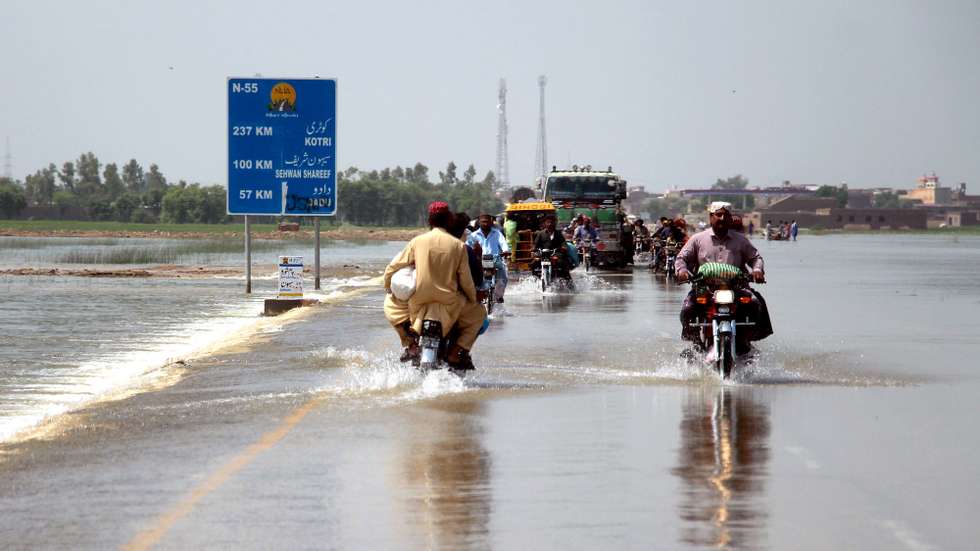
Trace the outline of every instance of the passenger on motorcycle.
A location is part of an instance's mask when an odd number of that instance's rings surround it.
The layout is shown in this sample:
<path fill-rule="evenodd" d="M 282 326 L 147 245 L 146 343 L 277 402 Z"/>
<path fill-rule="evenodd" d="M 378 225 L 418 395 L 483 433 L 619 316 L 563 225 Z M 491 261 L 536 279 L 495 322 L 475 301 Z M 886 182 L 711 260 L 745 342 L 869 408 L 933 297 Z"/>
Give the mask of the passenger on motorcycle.
<path fill-rule="evenodd" d="M 456 337 L 447 354 L 447 361 L 450 365 L 464 367 L 472 364 L 469 353 L 486 316 L 485 310 L 477 300 L 476 288 L 470 270 L 465 244 L 448 232 L 454 220 L 447 203 L 439 201 L 429 205 L 429 221 L 430 231 L 411 240 L 386 268 L 384 275 L 384 286 L 387 292 L 384 305 L 385 317 L 395 329 L 405 349 L 400 360 L 407 361 L 419 354 L 418 340 L 424 320 L 439 321 L 445 338 L 455 326 Z M 414 265 L 416 282 L 414 293 L 407 301 L 400 300 L 391 293 L 391 280 L 396 271 Z"/>
<path fill-rule="evenodd" d="M 702 264 L 710 262 L 724 263 L 738 267 L 750 275 L 753 282 L 765 283 L 764 263 L 760 254 L 744 234 L 730 230 L 732 225 L 731 204 L 726 202 L 714 202 L 709 205 L 710 228 L 698 233 L 689 239 L 677 256 L 675 268 L 678 281 L 688 281 Z M 763 297 L 755 289 L 748 289 L 753 293 L 752 303 L 742 307 L 743 311 L 748 307 L 750 320 L 757 324 L 739 333 L 736 345 L 738 353 L 747 353 L 751 348 L 750 342 L 760 340 L 772 334 L 771 320 Z M 695 290 L 691 290 L 685 300 L 681 311 L 682 339 L 697 343 L 698 331 L 689 325 L 698 315 L 695 298 Z"/>
<path fill-rule="evenodd" d="M 501 231 L 494 226 L 492 216 L 488 214 L 481 214 L 478 219 L 479 223 L 478 229 L 470 234 L 466 243 L 471 246 L 480 246 L 483 255 L 493 255 L 496 269 L 496 281 L 493 299 L 499 303 L 504 303 L 504 293 L 508 282 L 507 267 L 504 259 L 510 255 L 509 244 Z"/>
<path fill-rule="evenodd" d="M 566 242 L 562 233 L 556 229 L 556 216 L 548 215 L 544 218 L 543 227 L 535 236 L 534 247 L 536 257 L 532 265 L 532 269 L 536 274 L 540 272 L 540 263 L 539 252 L 543 249 L 549 249 L 557 259 L 552 268 L 555 277 L 563 279 L 570 279 L 570 264 L 565 246 Z"/>
<path fill-rule="evenodd" d="M 587 241 L 591 242 L 593 247 L 598 238 L 598 232 L 592 224 L 591 219 L 586 217 L 581 225 L 577 229 L 574 235 L 574 241 L 577 248 L 582 248 Z"/>

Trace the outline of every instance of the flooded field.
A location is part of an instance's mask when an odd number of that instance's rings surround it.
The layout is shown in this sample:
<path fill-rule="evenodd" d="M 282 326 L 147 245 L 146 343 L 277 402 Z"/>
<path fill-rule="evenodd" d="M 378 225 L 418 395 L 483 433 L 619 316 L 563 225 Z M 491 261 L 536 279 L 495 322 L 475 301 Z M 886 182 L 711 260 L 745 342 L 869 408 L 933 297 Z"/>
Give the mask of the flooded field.
<path fill-rule="evenodd" d="M 400 243 L 336 244 L 324 248 L 325 280 L 321 306 L 262 320 L 260 300 L 273 295 L 272 273 L 258 274 L 255 297 L 246 298 L 237 276 L 173 280 L 0 276 L 0 537 L 8 548 L 282 548 L 817 549 L 970 549 L 980 534 L 969 516 L 979 507 L 980 441 L 973 427 L 980 387 L 975 359 L 980 343 L 972 306 L 980 304 L 980 237 L 862 235 L 807 237 L 795 243 L 756 242 L 767 262 L 769 284 L 762 286 L 777 333 L 759 344 L 759 359 L 729 382 L 681 359 L 678 311 L 688 287 L 667 283 L 643 269 L 622 273 L 576 274 L 576 292 L 542 295 L 533 280 L 512 281 L 505 304 L 473 351 L 478 370 L 462 381 L 441 372 L 422 377 L 398 362 L 398 341 L 380 312 L 383 292 L 371 274 L 340 278 L 331 271 L 351 262 L 381 270 Z M 203 243 L 36 240 L 0 240 L 0 267 L 141 263 L 120 248 L 151 250 L 151 262 L 241 266 L 241 250 Z M 277 254 L 312 254 L 304 244 L 259 249 L 257 262 L 271 267 Z"/>

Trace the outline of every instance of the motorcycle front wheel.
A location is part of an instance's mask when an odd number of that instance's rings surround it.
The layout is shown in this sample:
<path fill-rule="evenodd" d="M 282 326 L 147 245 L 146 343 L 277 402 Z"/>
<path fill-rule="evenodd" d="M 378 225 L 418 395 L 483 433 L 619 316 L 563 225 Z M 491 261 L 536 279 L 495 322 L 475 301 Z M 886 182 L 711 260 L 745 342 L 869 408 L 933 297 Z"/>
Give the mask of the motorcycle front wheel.
<path fill-rule="evenodd" d="M 487 297 L 485 300 L 485 306 L 487 315 L 491 315 L 494 305 L 495 301 L 494 294 L 495 290 L 495 286 L 491 285 L 487 290 Z"/>
<path fill-rule="evenodd" d="M 734 357 L 732 351 L 731 335 L 727 334 L 723 334 L 719 336 L 719 343 L 720 353 L 716 363 L 718 374 L 724 379 L 730 379 L 734 366 Z"/>

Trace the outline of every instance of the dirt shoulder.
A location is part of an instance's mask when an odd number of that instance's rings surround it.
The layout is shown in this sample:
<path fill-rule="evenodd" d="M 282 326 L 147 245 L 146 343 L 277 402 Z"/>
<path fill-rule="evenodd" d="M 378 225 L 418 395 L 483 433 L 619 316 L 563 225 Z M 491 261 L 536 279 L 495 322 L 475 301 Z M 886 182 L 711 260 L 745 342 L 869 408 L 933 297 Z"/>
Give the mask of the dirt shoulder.
<path fill-rule="evenodd" d="M 17 237 L 76 237 L 99 238 L 148 238 L 171 239 L 218 239 L 243 238 L 243 232 L 204 232 L 152 231 L 115 231 L 93 230 L 27 230 L 4 228 L 0 230 L 0 236 Z M 424 228 L 410 229 L 361 228 L 340 228 L 331 230 L 321 230 L 321 239 L 344 240 L 407 241 L 424 232 Z M 314 234 L 312 230 L 281 232 L 253 232 L 252 238 L 259 240 L 287 240 L 291 239 L 306 240 L 314 240 Z"/>

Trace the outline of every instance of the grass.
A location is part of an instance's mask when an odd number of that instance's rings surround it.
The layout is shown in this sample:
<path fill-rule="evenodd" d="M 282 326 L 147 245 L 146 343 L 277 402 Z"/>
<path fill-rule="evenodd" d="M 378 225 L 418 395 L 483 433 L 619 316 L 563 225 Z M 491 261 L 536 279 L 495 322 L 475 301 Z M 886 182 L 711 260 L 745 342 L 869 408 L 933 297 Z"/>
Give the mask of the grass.
<path fill-rule="evenodd" d="M 67 241 L 74 238 L 23 237 L 0 237 L 0 250 L 34 250 L 48 247 L 65 246 Z M 112 246 L 118 244 L 118 239 L 112 238 L 92 238 L 86 240 L 84 244 L 87 246 Z"/>
<path fill-rule="evenodd" d="M 88 241 L 85 248 L 70 251 L 59 256 L 55 262 L 69 264 L 177 264 L 189 256 L 198 257 L 197 260 L 206 263 L 211 255 L 222 255 L 243 253 L 243 243 L 239 240 L 227 239 L 223 240 L 194 240 L 175 245 L 163 246 L 119 246 L 120 241 L 107 248 L 88 248 Z M 254 241 L 252 251 L 279 251 L 283 245 L 277 241 Z"/>
<path fill-rule="evenodd" d="M 98 265 L 107 264 L 176 264 L 178 255 L 175 249 L 150 249 L 143 247 L 120 247 L 101 250 L 78 250 L 69 252 L 58 258 L 58 263 L 73 264 L 94 264 Z"/>

